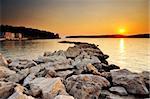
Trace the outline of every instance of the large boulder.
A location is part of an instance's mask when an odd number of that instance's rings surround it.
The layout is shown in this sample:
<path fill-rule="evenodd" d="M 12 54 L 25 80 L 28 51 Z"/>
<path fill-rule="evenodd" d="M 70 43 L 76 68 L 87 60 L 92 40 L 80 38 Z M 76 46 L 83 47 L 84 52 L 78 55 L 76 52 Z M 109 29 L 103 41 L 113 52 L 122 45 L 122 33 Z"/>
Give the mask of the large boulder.
<path fill-rule="evenodd" d="M 81 49 L 80 49 L 76 47 L 70 47 L 66 50 L 65 54 L 67 58 L 74 58 L 78 56 L 81 52 Z"/>
<path fill-rule="evenodd" d="M 123 96 L 128 95 L 128 94 L 125 88 L 124 87 L 117 86 L 109 88 L 109 91 L 115 94 L 117 94 Z"/>
<path fill-rule="evenodd" d="M 8 64 L 7 60 L 6 60 L 2 54 L 0 52 L 0 66 L 7 66 Z"/>
<path fill-rule="evenodd" d="M 42 94 L 42 98 L 45 99 L 53 99 L 55 96 L 60 95 L 68 95 L 65 89 L 65 87 L 61 81 L 61 79 L 59 78 L 47 78 L 39 77 L 41 78 L 36 78 L 32 81 L 31 82 L 29 85 L 30 85 L 31 91 L 32 96 L 38 96 L 41 92 Z"/>
<path fill-rule="evenodd" d="M 55 99 L 74 99 L 74 97 L 70 96 L 63 95 L 59 95 L 54 98 Z"/>
<path fill-rule="evenodd" d="M 67 60 L 66 55 L 65 57 L 65 52 L 60 50 L 61 51 L 56 51 L 53 53 L 49 52 L 45 52 L 44 55 L 45 56 L 41 56 L 37 59 L 33 61 L 36 61 L 38 63 L 42 63 L 53 62 L 57 62 L 55 61 L 59 62 L 62 62 Z"/>
<path fill-rule="evenodd" d="M 15 88 L 15 92 L 9 97 L 7 98 L 10 99 L 36 99 L 31 96 L 28 96 L 22 92 L 24 92 L 24 87 L 20 85 L 17 85 Z"/>
<path fill-rule="evenodd" d="M 13 69 L 17 71 L 21 70 L 22 69 L 30 68 L 37 65 L 34 61 L 25 59 L 18 59 L 13 61 L 9 64 L 9 68 Z"/>
<path fill-rule="evenodd" d="M 15 74 L 16 72 L 9 69 L 9 68 L 2 66 L 0 66 L 0 78 L 4 78 L 11 75 Z"/>
<path fill-rule="evenodd" d="M 102 88 L 110 86 L 110 84 L 108 80 L 103 77 L 95 75 L 89 74 L 82 74 L 78 75 L 74 75 L 66 79 L 65 83 L 67 90 L 68 93 L 69 91 L 69 94 L 73 96 L 77 99 L 89 99 L 99 96 L 100 93 Z"/>
<path fill-rule="evenodd" d="M 142 75 L 136 74 L 138 73 L 133 73 L 128 70 L 124 69 L 119 69 L 121 70 L 112 70 L 110 71 L 111 73 L 113 85 L 117 85 L 122 86 L 126 89 L 128 93 L 137 95 L 141 95 L 144 96 L 149 94 L 148 90 L 145 85 L 144 80 L 141 76 Z"/>
<path fill-rule="evenodd" d="M 0 81 L 0 99 L 7 99 L 7 97 L 8 97 L 12 94 L 14 90 L 15 84 L 11 82 L 8 82 Z"/>

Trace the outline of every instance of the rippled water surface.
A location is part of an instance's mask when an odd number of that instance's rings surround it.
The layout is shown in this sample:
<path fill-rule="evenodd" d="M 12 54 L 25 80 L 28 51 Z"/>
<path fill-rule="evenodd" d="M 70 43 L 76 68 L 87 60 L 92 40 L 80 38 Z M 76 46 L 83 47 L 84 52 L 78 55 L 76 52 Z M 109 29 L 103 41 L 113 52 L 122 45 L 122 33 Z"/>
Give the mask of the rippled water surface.
<path fill-rule="evenodd" d="M 50 51 L 52 52 L 56 50 L 65 50 L 70 46 L 74 46 L 70 44 L 63 44 L 57 42 L 63 40 L 75 41 L 79 41 L 93 43 L 99 45 L 99 47 L 104 53 L 109 55 L 111 57 L 108 59 L 109 63 L 112 63 L 118 65 L 122 68 L 126 68 L 133 71 L 138 72 L 145 70 L 146 70 L 150 71 L 150 39 L 134 38 L 92 38 L 82 38 L 84 39 L 79 38 L 77 39 L 64 39 L 54 40 L 56 39 L 48 40 L 38 40 L 20 41 L 6 41 L 0 42 L 0 51 L 7 59 L 12 58 L 10 59 L 23 58 L 34 59 L 41 55 L 46 51 Z"/>

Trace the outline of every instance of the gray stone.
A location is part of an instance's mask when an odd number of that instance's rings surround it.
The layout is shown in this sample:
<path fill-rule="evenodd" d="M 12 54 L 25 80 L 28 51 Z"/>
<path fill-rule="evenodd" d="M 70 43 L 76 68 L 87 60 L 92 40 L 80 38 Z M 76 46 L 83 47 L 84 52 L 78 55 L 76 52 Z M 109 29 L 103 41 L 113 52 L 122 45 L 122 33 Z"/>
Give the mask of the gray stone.
<path fill-rule="evenodd" d="M 109 88 L 109 91 L 115 94 L 122 95 L 120 96 L 128 95 L 128 94 L 125 88 L 124 87 L 117 86 Z"/>
<path fill-rule="evenodd" d="M 39 78 L 35 78 L 30 84 L 31 91 L 33 96 L 36 96 L 41 93 L 40 92 L 40 90 L 42 94 L 42 98 L 45 99 L 53 99 L 55 96 L 60 95 L 68 95 L 63 84 L 64 83 L 62 83 L 60 78 L 45 78 L 41 77 Z"/>
<path fill-rule="evenodd" d="M 27 96 L 26 94 L 23 94 L 24 90 L 24 87 L 20 85 L 17 85 L 15 88 L 15 92 L 7 99 L 36 99 L 31 96 Z"/>
<path fill-rule="evenodd" d="M 30 68 L 37 65 L 34 61 L 25 59 L 18 59 L 13 61 L 9 64 L 9 68 L 16 70 L 18 69 L 19 70 L 23 69 Z"/>
<path fill-rule="evenodd" d="M 143 98 L 139 98 L 132 95 L 122 96 L 115 94 L 112 93 L 107 90 L 102 90 L 100 96 L 99 94 L 99 98 L 96 99 L 143 99 Z M 146 98 L 144 98 L 144 99 L 145 99 Z"/>
<path fill-rule="evenodd" d="M 146 71 L 143 71 L 141 74 L 144 79 L 144 81 L 148 90 L 149 90 L 149 94 L 150 92 L 150 72 Z"/>
<path fill-rule="evenodd" d="M 117 85 L 122 86 L 126 89 L 128 93 L 138 95 L 147 95 L 149 94 L 148 90 L 145 85 L 144 80 L 141 76 L 142 75 L 136 74 L 138 73 L 133 73 L 125 69 L 121 69 L 119 70 L 112 70 L 110 71 L 111 73 L 113 85 Z"/>
<path fill-rule="evenodd" d="M 20 71 L 20 72 L 13 74 L 9 76 L 4 80 L 14 82 L 18 83 L 25 78 L 26 78 L 29 73 L 29 69 L 28 68 L 26 69 Z"/>
<path fill-rule="evenodd" d="M 110 84 L 108 80 L 103 77 L 95 75 L 89 74 L 82 74 L 78 75 L 74 75 L 66 79 L 65 84 L 67 89 L 67 93 L 68 91 L 70 95 L 74 96 L 75 99 L 91 99 L 92 97 L 99 96 L 102 88 L 110 86 Z"/>
<path fill-rule="evenodd" d="M 7 97 L 9 97 L 13 92 L 13 90 L 15 86 L 15 84 L 11 82 L 8 82 L 0 81 L 0 99 L 7 99 Z"/>
<path fill-rule="evenodd" d="M 66 50 L 65 54 L 67 58 L 74 58 L 78 56 L 80 54 L 81 50 L 79 48 L 75 47 L 70 47 Z"/>
<path fill-rule="evenodd" d="M 0 66 L 0 78 L 4 78 L 9 76 L 15 74 L 16 72 L 9 69 L 9 68 L 2 66 Z"/>

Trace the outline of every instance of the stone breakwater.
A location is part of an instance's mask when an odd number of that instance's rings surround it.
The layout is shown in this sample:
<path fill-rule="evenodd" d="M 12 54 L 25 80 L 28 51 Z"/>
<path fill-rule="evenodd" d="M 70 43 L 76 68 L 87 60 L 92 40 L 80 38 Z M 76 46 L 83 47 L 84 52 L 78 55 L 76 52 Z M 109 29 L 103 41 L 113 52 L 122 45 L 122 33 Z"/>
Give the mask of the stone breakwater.
<path fill-rule="evenodd" d="M 97 46 L 93 44 L 83 43 L 73 43 L 76 44 L 72 47 L 70 47 L 65 51 L 61 51 L 63 50 L 53 52 L 53 53 L 49 52 L 45 52 L 44 55 L 34 60 L 25 59 L 7 60 L 0 54 L 0 99 L 130 99 L 149 98 L 150 92 L 150 72 L 144 71 L 140 73 L 134 73 L 126 69 L 120 69 L 119 66 L 114 65 L 107 62 L 108 55 L 104 54 Z"/>

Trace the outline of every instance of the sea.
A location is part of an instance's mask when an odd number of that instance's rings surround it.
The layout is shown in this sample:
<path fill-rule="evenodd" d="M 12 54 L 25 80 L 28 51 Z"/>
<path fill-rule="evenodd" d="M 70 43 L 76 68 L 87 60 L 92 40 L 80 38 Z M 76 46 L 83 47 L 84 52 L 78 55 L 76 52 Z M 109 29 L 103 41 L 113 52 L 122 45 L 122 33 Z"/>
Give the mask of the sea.
<path fill-rule="evenodd" d="M 5 57 L 7 59 L 12 59 L 12 60 L 20 58 L 23 59 L 36 59 L 40 56 L 42 56 L 44 52 L 52 52 L 60 50 L 66 50 L 68 47 L 73 46 L 75 46 L 73 44 L 69 44 L 59 43 L 59 41 L 68 41 L 85 42 L 94 44 L 99 45 L 98 47 L 104 52 L 102 53 L 109 55 L 109 58 L 107 59 L 109 63 L 110 64 L 114 64 L 120 66 L 120 68 L 125 69 L 127 69 L 133 72 L 139 72 L 146 71 L 150 71 L 150 39 L 148 38 L 65 38 L 63 39 L 54 39 L 36 40 L 16 41 L 1 41 L 0 44 L 0 53 L 2 53 Z"/>

